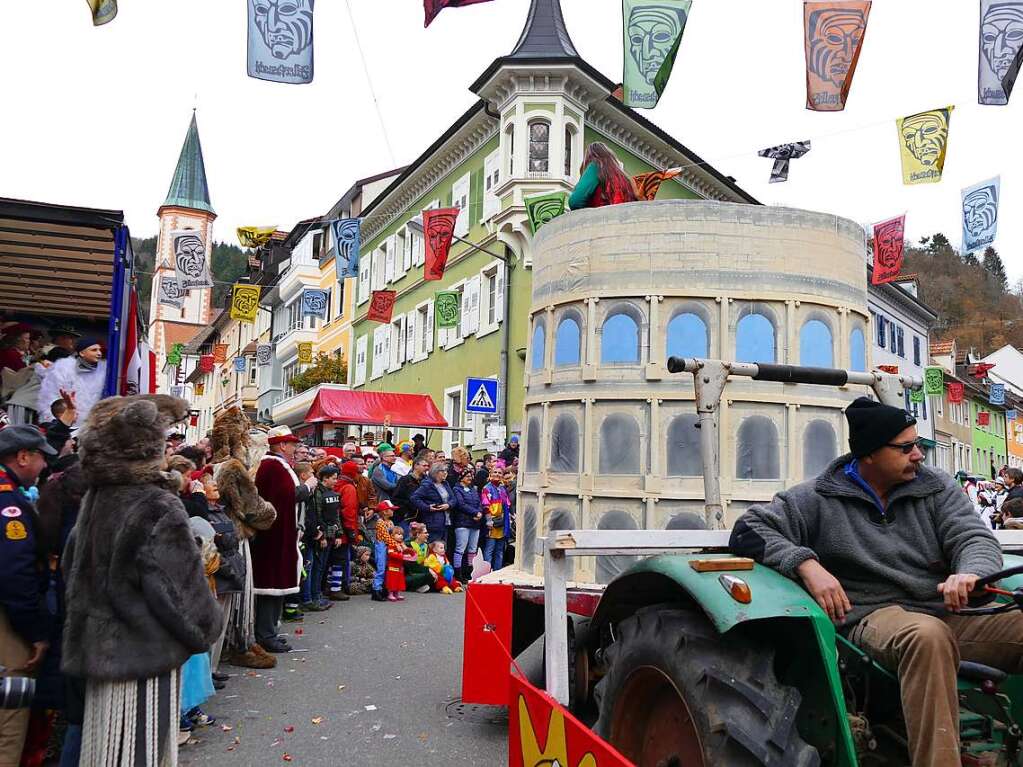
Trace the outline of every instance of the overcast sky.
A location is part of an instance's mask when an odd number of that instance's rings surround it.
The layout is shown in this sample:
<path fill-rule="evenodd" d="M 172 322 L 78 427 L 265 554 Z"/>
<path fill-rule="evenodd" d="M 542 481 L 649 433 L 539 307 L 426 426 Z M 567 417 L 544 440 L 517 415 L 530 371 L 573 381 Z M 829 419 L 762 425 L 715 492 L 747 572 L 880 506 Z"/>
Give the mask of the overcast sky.
<path fill-rule="evenodd" d="M 246 77 L 246 0 L 122 0 L 116 21 L 93 29 L 85 0 L 5 2 L 0 149 L 0 196 L 123 209 L 134 236 L 151 236 L 195 104 L 216 220 L 215 239 L 234 241 L 237 225 L 276 225 L 287 230 L 299 219 L 324 213 L 356 179 L 408 163 L 419 155 L 475 100 L 467 87 L 495 57 L 511 52 L 524 22 L 529 0 L 501 0 L 444 12 L 424 31 L 422 0 L 318 0 L 315 12 L 315 82 L 306 86 L 280 85 Z M 868 224 L 906 211 L 910 237 L 941 231 L 960 243 L 960 188 L 1002 174 L 1002 217 L 997 244 L 1012 280 L 1023 276 L 1023 219 L 1018 215 L 1023 164 L 1023 83 L 1008 108 L 977 105 L 977 0 L 875 0 L 851 94 L 844 113 L 816 113 L 805 110 L 802 3 L 797 0 L 695 0 L 674 75 L 658 108 L 644 114 L 765 203 L 825 210 Z M 954 103 L 944 180 L 938 185 L 902 186 L 895 118 Z M 614 81 L 622 78 L 621 5 L 620 0 L 561 0 L 570 32 L 581 55 Z M 810 138 L 812 152 L 793 163 L 788 183 L 768 185 L 771 160 L 756 157 L 759 148 Z M 387 150 L 345 4 L 350 2 L 394 155 Z"/>

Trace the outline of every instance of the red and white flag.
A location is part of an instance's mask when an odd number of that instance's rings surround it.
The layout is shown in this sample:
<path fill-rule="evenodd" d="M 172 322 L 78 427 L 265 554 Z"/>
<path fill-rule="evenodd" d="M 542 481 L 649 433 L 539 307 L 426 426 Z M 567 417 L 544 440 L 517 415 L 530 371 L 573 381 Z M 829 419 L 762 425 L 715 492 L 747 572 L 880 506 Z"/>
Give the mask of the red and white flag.
<path fill-rule="evenodd" d="M 156 389 L 156 370 L 155 355 L 142 336 L 138 311 L 138 292 L 132 287 L 130 294 L 129 305 L 124 334 L 124 349 L 119 388 L 120 395 L 147 394 L 154 393 Z"/>

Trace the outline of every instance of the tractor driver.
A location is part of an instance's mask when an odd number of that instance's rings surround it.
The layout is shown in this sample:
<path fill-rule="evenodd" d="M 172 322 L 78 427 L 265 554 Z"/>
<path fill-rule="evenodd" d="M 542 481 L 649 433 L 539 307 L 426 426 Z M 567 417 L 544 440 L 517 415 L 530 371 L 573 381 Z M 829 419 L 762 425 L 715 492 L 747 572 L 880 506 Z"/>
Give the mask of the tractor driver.
<path fill-rule="evenodd" d="M 735 554 L 750 557 L 792 579 L 798 578 L 843 634 L 883 665 L 898 673 L 912 764 L 916 767 L 960 767 L 957 682 L 959 659 L 983 663 L 1015 674 L 1023 671 L 1023 613 L 1016 611 L 996 616 L 959 616 L 976 581 L 1003 568 L 1000 546 L 951 475 L 925 467 L 914 418 L 909 412 L 861 397 L 846 408 L 851 452 L 833 461 L 820 476 L 777 494 L 768 505 L 752 505 L 733 527 L 729 546 Z"/>

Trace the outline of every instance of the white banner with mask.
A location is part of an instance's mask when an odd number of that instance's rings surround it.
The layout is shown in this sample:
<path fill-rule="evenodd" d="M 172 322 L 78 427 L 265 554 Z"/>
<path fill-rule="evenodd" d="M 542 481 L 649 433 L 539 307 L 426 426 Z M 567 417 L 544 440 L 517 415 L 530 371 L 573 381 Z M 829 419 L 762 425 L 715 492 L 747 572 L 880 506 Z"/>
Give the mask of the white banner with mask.
<path fill-rule="evenodd" d="M 305 84 L 313 81 L 313 0 L 246 0 L 248 21 L 248 75 L 254 78 L 289 84 Z"/>

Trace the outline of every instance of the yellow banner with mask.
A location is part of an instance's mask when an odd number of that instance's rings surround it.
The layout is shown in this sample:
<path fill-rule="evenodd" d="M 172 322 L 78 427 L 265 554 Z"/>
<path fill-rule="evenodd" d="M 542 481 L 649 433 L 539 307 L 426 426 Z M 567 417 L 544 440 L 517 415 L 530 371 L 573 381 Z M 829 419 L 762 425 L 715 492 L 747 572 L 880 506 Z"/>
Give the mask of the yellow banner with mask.
<path fill-rule="evenodd" d="M 905 185 L 940 182 L 945 161 L 949 133 L 950 119 L 954 106 L 947 106 L 897 119 L 902 164 L 903 180 Z"/>
<path fill-rule="evenodd" d="M 93 22 L 94 26 L 99 26 L 114 20 L 118 11 L 117 0 L 86 0 L 92 14 Z"/>
<path fill-rule="evenodd" d="M 247 227 L 237 227 L 237 234 L 241 247 L 246 248 L 255 248 L 264 246 L 270 241 L 273 234 L 276 230 L 276 226 L 264 227 L 258 227 L 251 226 Z"/>

